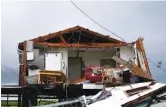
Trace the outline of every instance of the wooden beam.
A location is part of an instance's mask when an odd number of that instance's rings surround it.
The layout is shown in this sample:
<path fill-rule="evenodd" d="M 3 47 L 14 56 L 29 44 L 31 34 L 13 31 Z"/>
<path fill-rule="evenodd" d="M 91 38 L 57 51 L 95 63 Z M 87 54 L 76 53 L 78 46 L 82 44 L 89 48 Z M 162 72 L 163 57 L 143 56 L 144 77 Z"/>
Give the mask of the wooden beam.
<path fill-rule="evenodd" d="M 34 44 L 36 45 L 48 47 L 73 47 L 88 48 L 98 48 L 111 47 L 115 47 L 126 46 L 126 44 L 112 43 L 78 43 L 80 44 L 76 43 L 69 43 L 71 44 L 67 43 L 66 44 L 62 43 L 54 43 L 40 42 L 35 42 Z"/>
<path fill-rule="evenodd" d="M 69 32 L 80 31 L 84 31 L 94 35 L 100 37 L 113 41 L 117 42 L 118 43 L 124 43 L 124 42 L 113 38 L 108 36 L 103 35 L 97 32 L 84 28 L 80 26 L 77 26 L 70 28 L 60 31 L 53 33 L 47 34 L 49 35 L 40 36 L 36 38 L 29 40 L 32 41 L 37 42 L 41 42 L 55 37 L 62 36 L 58 34 L 62 33 L 61 34 Z"/>
<path fill-rule="evenodd" d="M 136 43 L 136 49 L 137 49 L 142 52 L 143 58 L 145 65 L 147 73 L 151 75 L 150 69 L 149 66 L 146 55 L 143 43 L 143 38 L 138 38 L 137 42 Z"/>
<path fill-rule="evenodd" d="M 22 79 L 22 83 L 25 84 L 25 79 L 27 68 L 27 55 L 26 48 L 27 50 L 26 43 L 28 41 L 24 41 L 23 46 L 23 68 Z"/>
<path fill-rule="evenodd" d="M 83 29 L 81 30 L 87 32 L 96 36 L 107 39 L 113 41 L 117 42 L 118 43 L 125 43 L 125 42 L 118 40 L 108 36 L 106 36 L 97 32 L 87 29 L 86 29 L 82 27 L 79 28 Z"/>
<path fill-rule="evenodd" d="M 59 34 L 62 33 L 60 34 L 68 32 L 73 31 L 79 30 L 81 28 L 79 26 L 75 26 L 75 27 L 70 28 L 60 31 L 46 35 L 42 36 L 43 37 L 40 36 L 36 38 L 30 40 L 38 42 L 47 40 L 48 39 L 49 39 L 60 36 Z"/>
<path fill-rule="evenodd" d="M 67 44 L 67 43 L 63 37 L 61 33 L 60 32 L 60 37 L 61 41 L 65 44 Z"/>
<path fill-rule="evenodd" d="M 19 65 L 19 86 L 22 86 L 23 84 L 23 65 Z"/>

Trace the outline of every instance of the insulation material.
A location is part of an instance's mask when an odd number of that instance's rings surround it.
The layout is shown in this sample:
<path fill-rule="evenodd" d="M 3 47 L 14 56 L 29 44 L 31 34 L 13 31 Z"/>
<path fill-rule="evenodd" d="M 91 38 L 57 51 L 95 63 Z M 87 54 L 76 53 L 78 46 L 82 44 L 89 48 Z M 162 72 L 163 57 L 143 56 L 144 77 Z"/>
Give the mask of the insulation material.
<path fill-rule="evenodd" d="M 62 59 L 61 53 L 48 53 L 46 54 L 45 55 L 45 70 L 58 71 L 62 70 L 61 69 L 61 65 Z"/>

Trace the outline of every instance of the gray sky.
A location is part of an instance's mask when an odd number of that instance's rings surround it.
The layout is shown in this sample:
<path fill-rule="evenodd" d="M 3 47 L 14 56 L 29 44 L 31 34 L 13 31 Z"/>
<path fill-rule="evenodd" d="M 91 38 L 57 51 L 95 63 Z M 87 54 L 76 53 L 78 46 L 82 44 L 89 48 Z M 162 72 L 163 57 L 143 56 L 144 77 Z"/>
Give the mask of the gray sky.
<path fill-rule="evenodd" d="M 68 1 L 42 2 L 36 1 L 34 2 L 30 1 L 30 2 L 26 1 L 22 2 L 6 2 L 2 1 L 2 15 L 1 19 L 2 27 L 1 53 L 2 57 L 2 64 L 9 66 L 12 68 L 18 68 L 17 45 L 20 42 L 50 33 L 65 29 L 74 26 L 79 25 L 104 34 L 109 35 L 109 33 L 98 26 L 86 17 L 79 11 Z M 156 62 L 163 59 L 163 68 L 166 69 L 166 56 L 165 58 L 166 52 L 166 41 L 164 37 L 166 37 L 166 2 L 130 2 L 92 1 L 87 2 L 79 1 L 74 2 L 83 10 L 101 24 L 118 35 L 122 37 L 128 42 L 135 41 L 141 35 L 144 39 L 144 45 L 147 52 L 147 56 L 151 59 Z M 150 64 L 151 70 L 154 77 L 159 81 L 166 82 L 166 78 L 164 78 L 166 74 L 165 72 L 161 71 L 155 67 Z"/>

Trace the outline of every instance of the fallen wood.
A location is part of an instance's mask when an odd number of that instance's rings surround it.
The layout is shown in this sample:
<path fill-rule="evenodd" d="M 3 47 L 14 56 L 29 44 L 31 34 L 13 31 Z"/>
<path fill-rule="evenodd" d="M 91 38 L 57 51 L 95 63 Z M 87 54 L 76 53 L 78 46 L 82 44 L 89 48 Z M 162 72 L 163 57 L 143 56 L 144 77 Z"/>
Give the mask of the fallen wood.
<path fill-rule="evenodd" d="M 126 61 L 122 59 L 117 57 L 118 56 L 113 56 L 112 59 L 116 61 L 121 64 L 122 64 L 130 70 L 132 71 L 133 75 L 134 75 L 145 78 L 149 80 L 155 80 L 141 68 L 140 68 L 134 63 L 130 61 L 131 62 L 127 61 Z"/>

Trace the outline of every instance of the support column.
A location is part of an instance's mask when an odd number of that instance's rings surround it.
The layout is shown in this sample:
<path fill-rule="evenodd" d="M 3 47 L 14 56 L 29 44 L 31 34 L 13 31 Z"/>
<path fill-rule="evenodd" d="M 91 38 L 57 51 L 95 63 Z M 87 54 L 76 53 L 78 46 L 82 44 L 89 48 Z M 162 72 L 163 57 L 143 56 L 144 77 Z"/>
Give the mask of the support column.
<path fill-rule="evenodd" d="M 26 46 L 26 41 L 24 41 L 23 46 L 23 75 L 22 73 L 23 77 L 22 80 L 23 84 L 26 84 L 25 78 L 27 71 L 27 54 L 26 49 L 27 51 Z"/>
<path fill-rule="evenodd" d="M 29 107 L 30 106 L 29 102 L 28 93 L 26 92 L 25 91 L 22 95 L 22 107 Z"/>
<path fill-rule="evenodd" d="M 21 94 L 18 94 L 18 107 L 22 107 L 21 102 Z"/>

